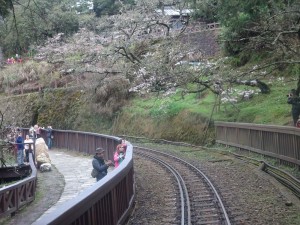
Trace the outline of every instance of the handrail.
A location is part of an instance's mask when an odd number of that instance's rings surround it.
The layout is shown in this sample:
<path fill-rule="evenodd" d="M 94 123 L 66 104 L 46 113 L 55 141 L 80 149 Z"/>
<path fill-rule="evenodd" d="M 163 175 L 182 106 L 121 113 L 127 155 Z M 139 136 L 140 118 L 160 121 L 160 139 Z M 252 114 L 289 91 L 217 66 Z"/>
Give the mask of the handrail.
<path fill-rule="evenodd" d="M 34 162 L 32 153 L 29 153 L 29 160 L 30 166 L 32 171 L 30 176 L 20 181 L 0 189 L 0 217 L 10 214 L 14 215 L 14 213 L 20 209 L 23 206 L 30 202 L 34 201 L 35 197 L 36 189 L 37 175 L 37 171 Z"/>
<path fill-rule="evenodd" d="M 300 129 L 298 128 L 286 126 L 268 125 L 257 124 L 243 123 L 221 122 L 217 121 L 219 122 L 215 122 L 216 136 L 216 142 L 218 143 L 236 147 L 241 148 L 278 159 L 282 163 L 289 164 L 291 165 L 300 166 L 300 153 L 298 150 L 300 147 Z"/>
<path fill-rule="evenodd" d="M 79 194 L 76 198 L 71 199 L 55 209 L 52 213 L 46 214 L 34 223 L 31 225 L 48 224 L 71 224 L 76 221 L 81 220 L 75 216 L 82 214 L 87 214 L 86 217 L 89 217 L 89 221 L 92 221 L 93 217 L 100 217 L 101 220 L 101 215 L 96 213 L 95 210 L 100 210 L 98 211 L 106 210 L 109 214 L 109 206 L 107 209 L 96 208 L 101 205 L 101 202 L 104 198 L 107 201 L 111 200 L 108 198 L 115 198 L 117 194 L 115 188 L 122 183 L 123 179 L 126 179 L 126 175 L 131 171 L 133 164 L 132 159 L 132 146 L 130 145 L 126 152 L 126 157 L 120 166 L 109 173 L 109 174 L 99 181 Z M 104 223 L 100 223 L 95 221 L 87 224 L 112 224 L 113 218 L 109 218 L 109 220 Z M 119 224 L 126 218 L 121 217 L 115 220 L 115 224 Z M 112 203 L 122 204 L 122 198 L 120 199 L 114 199 L 118 201 Z M 126 193 L 125 186 L 122 192 Z M 129 202 L 132 203 L 133 199 L 132 197 Z M 112 185 L 115 186 L 112 191 Z M 110 207 L 117 207 L 112 205 Z"/>
<path fill-rule="evenodd" d="M 43 225 L 47 224 L 51 225 L 84 224 L 94 225 L 101 224 L 112 225 L 119 224 L 123 224 L 127 218 L 133 206 L 135 195 L 135 189 L 133 165 L 133 148 L 131 144 L 127 142 L 126 158 L 124 160 L 119 166 L 102 179 L 94 184 L 94 185 L 86 189 L 77 196 L 61 205 L 49 214 L 45 214 L 32 224 L 35 225 Z M 113 159 L 113 153 L 120 141 L 120 138 L 88 132 L 69 131 L 61 130 L 53 130 L 54 138 L 54 146 L 58 148 L 65 148 L 69 150 L 82 152 L 92 154 L 96 147 L 102 147 L 107 150 L 105 157 L 107 159 Z"/>
<path fill-rule="evenodd" d="M 32 224 L 38 225 L 53 224 L 61 225 L 74 224 L 86 224 L 93 225 L 103 224 L 110 225 L 123 224 L 127 219 L 134 204 L 135 192 L 135 186 L 133 166 L 133 148 L 131 144 L 127 142 L 126 158 L 119 166 L 102 179 L 89 188 L 80 193 L 77 197 L 66 202 L 50 213 L 44 215 Z M 53 146 L 57 148 L 66 149 L 73 151 L 77 151 L 92 155 L 97 147 L 102 147 L 107 150 L 105 153 L 105 159 L 113 159 L 114 152 L 121 139 L 117 137 L 88 132 L 84 132 L 68 130 L 55 130 L 54 128 L 53 133 L 54 137 Z M 30 164 L 33 169 L 30 177 L 2 189 L 0 189 L 0 216 L 16 212 L 22 206 L 28 202 L 34 200 L 36 188 L 36 178 L 37 172 L 35 167 L 32 153 L 30 153 Z M 46 141 L 46 132 L 42 129 L 42 136 Z"/>

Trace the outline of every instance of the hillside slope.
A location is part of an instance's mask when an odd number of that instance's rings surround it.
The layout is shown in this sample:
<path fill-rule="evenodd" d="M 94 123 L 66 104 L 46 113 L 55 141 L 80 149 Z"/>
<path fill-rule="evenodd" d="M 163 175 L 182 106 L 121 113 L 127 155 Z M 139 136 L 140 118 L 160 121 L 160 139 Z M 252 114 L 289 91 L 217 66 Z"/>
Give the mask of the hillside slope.
<path fill-rule="evenodd" d="M 265 61 L 254 61 L 243 66 L 235 66 L 235 58 L 222 57 L 215 41 L 215 33 L 208 38 L 206 35 L 188 34 L 180 40 L 186 45 L 179 47 L 175 37 L 171 43 L 168 37 L 159 36 L 149 40 L 145 39 L 137 41 L 132 44 L 133 52 L 140 55 L 141 64 L 149 62 L 147 67 L 137 68 L 137 64 L 127 61 L 119 55 L 112 54 L 112 48 L 116 48 L 116 42 L 107 39 L 108 31 L 97 34 L 83 27 L 78 33 L 70 37 L 65 37 L 62 33 L 49 40 L 45 45 L 36 47 L 36 55 L 32 58 L 24 59 L 24 63 L 8 65 L 0 71 L 1 111 L 4 116 L 4 121 L 6 125 L 29 126 L 38 122 L 42 127 L 52 123 L 53 128 L 66 129 L 85 130 L 119 135 L 123 134 L 189 142 L 194 143 L 201 143 L 213 140 L 213 124 L 214 120 L 284 125 L 290 125 L 291 121 L 290 112 L 290 107 L 286 102 L 286 95 L 291 88 L 295 87 L 297 77 L 285 76 L 285 70 L 274 72 L 270 76 L 268 69 L 254 70 L 262 65 Z M 256 80 L 256 75 L 269 86 L 270 92 L 265 94 L 255 85 L 246 85 L 251 79 Z M 178 51 L 168 62 L 160 63 L 165 44 L 168 48 L 167 53 Z M 241 77 L 247 81 L 228 82 L 229 74 L 247 74 Z M 198 54 L 203 51 L 208 39 L 211 46 L 212 52 L 206 47 L 209 54 Z M 199 91 L 199 84 L 210 84 L 208 88 Z M 154 73 L 161 73 L 159 78 L 153 78 Z M 193 62 L 184 64 L 180 62 Z"/>

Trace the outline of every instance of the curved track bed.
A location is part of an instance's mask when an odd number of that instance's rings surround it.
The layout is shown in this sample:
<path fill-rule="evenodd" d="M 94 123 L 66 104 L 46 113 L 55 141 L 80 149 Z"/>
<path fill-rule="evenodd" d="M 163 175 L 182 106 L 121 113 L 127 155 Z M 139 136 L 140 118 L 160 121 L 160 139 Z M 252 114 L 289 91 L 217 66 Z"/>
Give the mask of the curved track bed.
<path fill-rule="evenodd" d="M 164 214 L 166 220 L 171 221 L 175 213 L 177 216 L 173 224 L 231 224 L 222 200 L 211 182 L 203 172 L 188 162 L 177 157 L 151 149 L 135 147 L 135 153 L 140 157 L 150 160 L 154 163 L 153 167 L 157 168 L 158 166 L 166 170 L 168 174 L 168 179 L 172 180 L 174 193 L 172 194 L 177 197 L 173 205 L 173 210 L 168 209 L 168 213 Z"/>

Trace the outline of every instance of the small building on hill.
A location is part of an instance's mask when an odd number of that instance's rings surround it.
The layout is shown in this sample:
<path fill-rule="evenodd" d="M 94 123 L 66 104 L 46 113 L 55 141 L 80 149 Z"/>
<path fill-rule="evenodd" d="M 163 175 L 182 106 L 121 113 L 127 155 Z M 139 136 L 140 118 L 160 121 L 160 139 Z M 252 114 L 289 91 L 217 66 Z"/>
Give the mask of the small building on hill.
<path fill-rule="evenodd" d="M 181 29 L 185 24 L 188 20 L 192 12 L 192 10 L 190 9 L 179 9 L 174 6 L 163 6 L 162 9 L 158 9 L 157 8 L 156 13 L 163 16 L 169 16 L 170 18 L 169 23 L 170 21 L 170 27 L 173 29 Z"/>

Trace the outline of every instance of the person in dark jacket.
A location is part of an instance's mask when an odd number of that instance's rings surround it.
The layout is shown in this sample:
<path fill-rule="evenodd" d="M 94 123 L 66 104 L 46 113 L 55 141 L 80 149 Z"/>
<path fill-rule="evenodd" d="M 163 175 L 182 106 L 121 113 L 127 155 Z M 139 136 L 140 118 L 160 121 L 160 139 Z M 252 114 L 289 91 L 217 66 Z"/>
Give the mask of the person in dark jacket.
<path fill-rule="evenodd" d="M 51 149 L 52 147 L 52 141 L 53 137 L 52 132 L 52 126 L 49 125 L 46 129 L 47 137 L 47 141 L 48 149 Z"/>
<path fill-rule="evenodd" d="M 17 160 L 18 166 L 20 166 L 24 165 L 24 146 L 22 134 L 23 133 L 19 132 L 17 138 L 16 137 L 17 149 Z"/>
<path fill-rule="evenodd" d="M 93 157 L 92 164 L 93 168 L 98 171 L 98 174 L 96 176 L 96 180 L 98 181 L 104 177 L 105 176 L 106 176 L 108 171 L 106 170 L 110 167 L 109 166 L 113 165 L 112 161 L 110 160 L 109 160 L 105 162 L 104 158 L 104 154 L 105 150 L 101 148 L 97 148 L 95 152 L 94 159 Z"/>
<path fill-rule="evenodd" d="M 292 113 L 293 123 L 295 127 L 297 124 L 298 118 L 299 120 L 300 110 L 300 97 L 298 95 L 296 90 L 294 89 L 293 88 L 287 97 L 288 97 L 287 103 L 292 105 L 292 110 L 291 115 Z"/>

